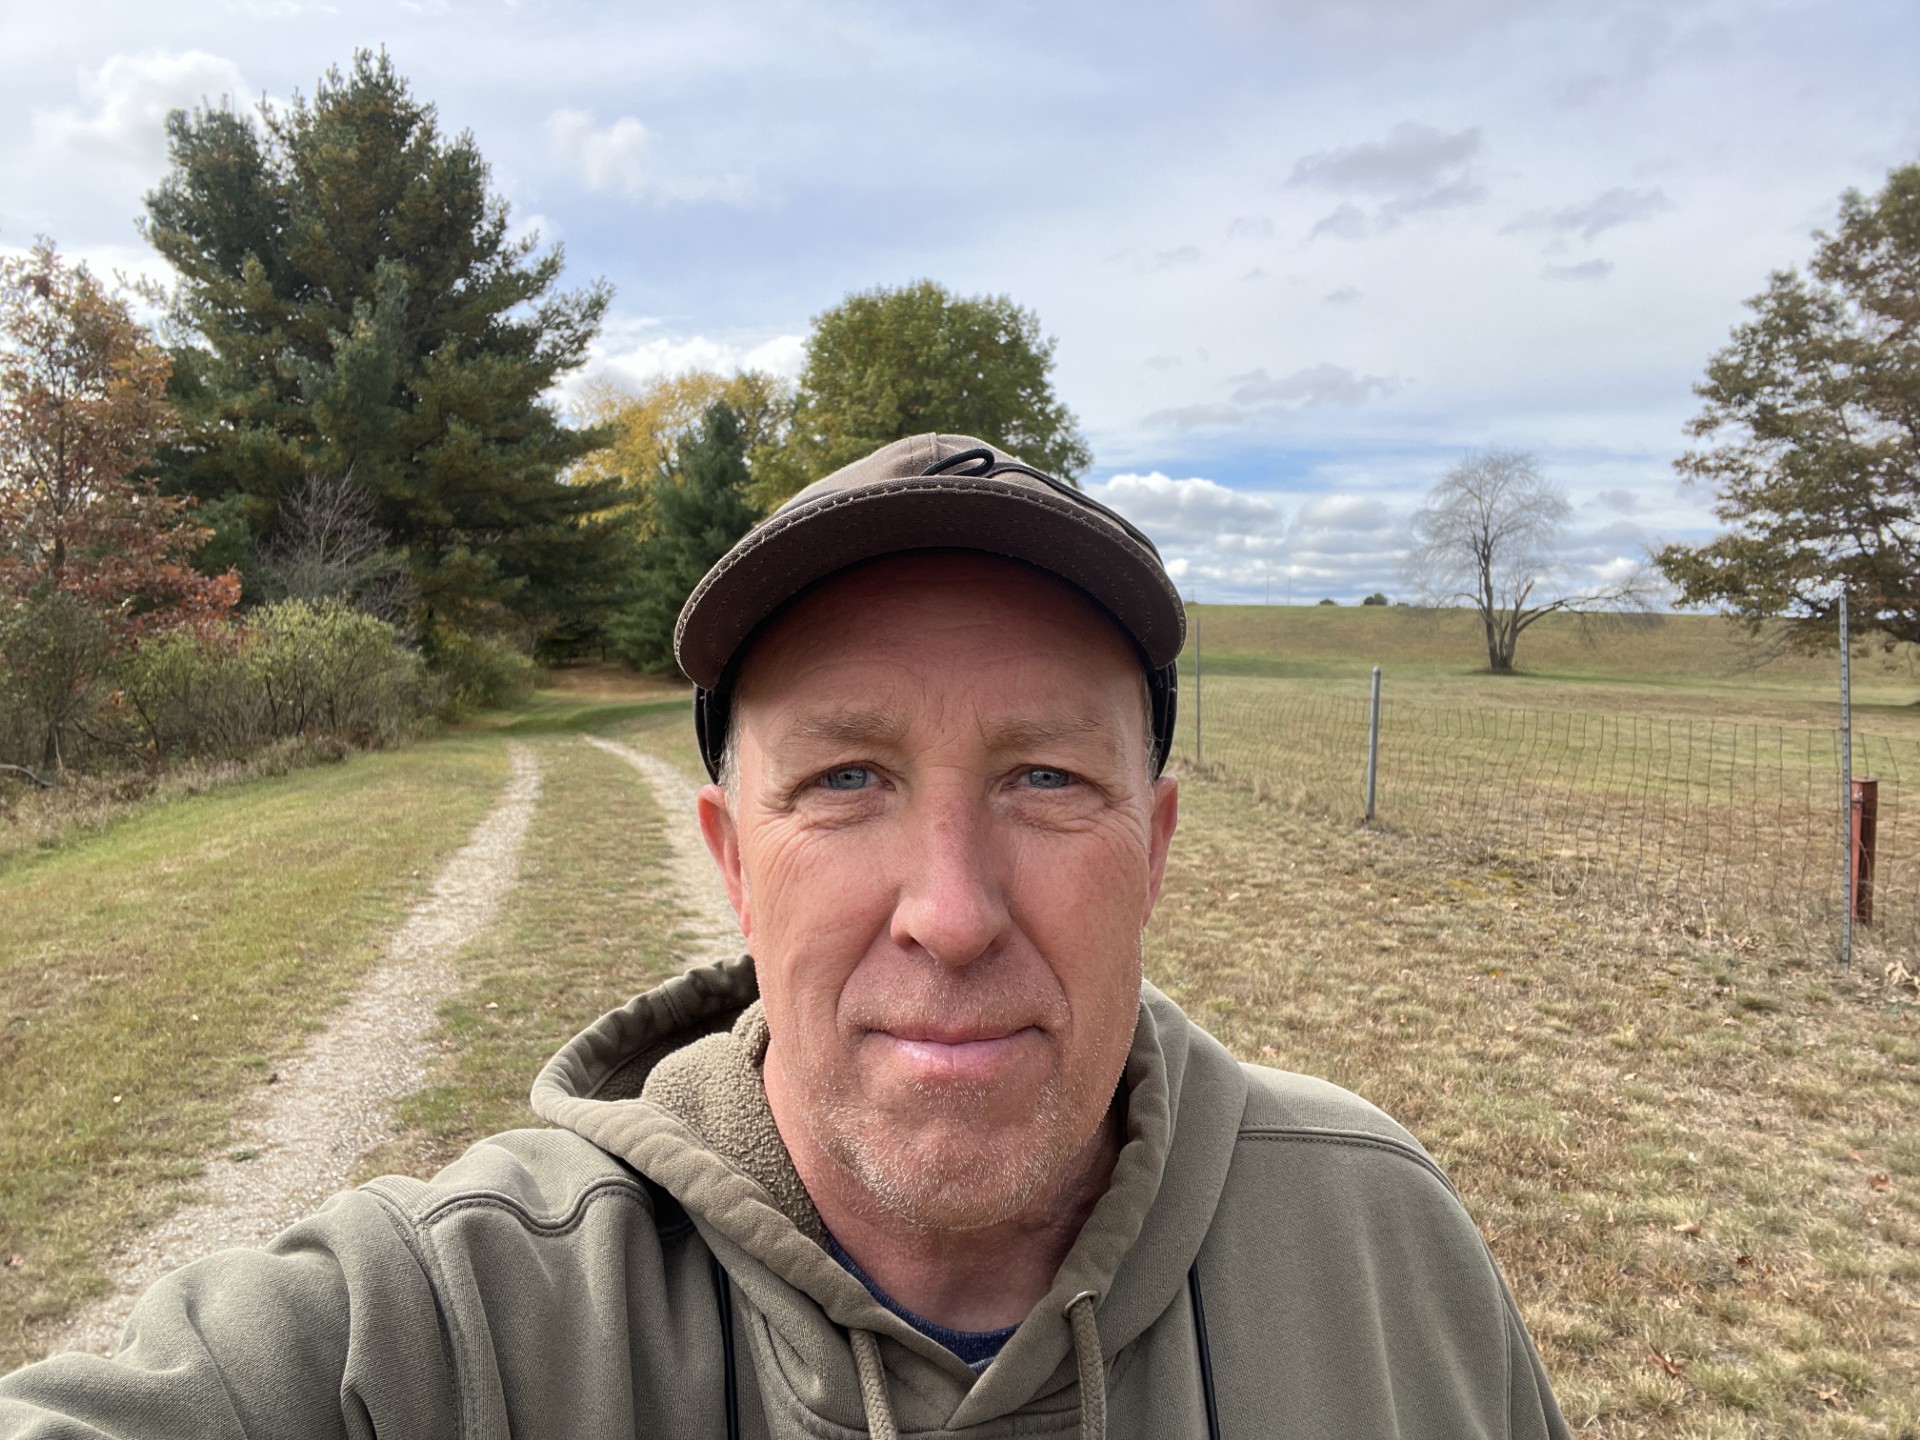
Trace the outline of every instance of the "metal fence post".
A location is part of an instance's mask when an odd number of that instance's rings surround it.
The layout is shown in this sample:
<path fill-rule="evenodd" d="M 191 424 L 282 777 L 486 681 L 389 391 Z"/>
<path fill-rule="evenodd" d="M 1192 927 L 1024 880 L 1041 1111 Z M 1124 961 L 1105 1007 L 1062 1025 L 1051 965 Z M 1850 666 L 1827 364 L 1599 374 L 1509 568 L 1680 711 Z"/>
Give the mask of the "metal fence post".
<path fill-rule="evenodd" d="M 1841 810 L 1843 845 L 1842 884 L 1843 916 L 1840 964 L 1843 975 L 1850 972 L 1853 943 L 1854 911 L 1854 887 L 1856 874 L 1851 743 L 1849 601 L 1844 585 L 1841 590 L 1839 606 L 1841 719 L 1840 734 L 1841 756 Z"/>
<path fill-rule="evenodd" d="M 1366 798 L 1365 817 L 1368 824 L 1375 820 L 1381 701 L 1381 668 L 1377 665 L 1372 668 L 1368 756 L 1366 774 Z"/>
<path fill-rule="evenodd" d="M 1197 770 L 1203 766 L 1203 721 L 1201 640 L 1200 623 L 1196 599 L 1189 601 L 1193 605 L 1192 618 L 1194 662 L 1195 761 Z"/>

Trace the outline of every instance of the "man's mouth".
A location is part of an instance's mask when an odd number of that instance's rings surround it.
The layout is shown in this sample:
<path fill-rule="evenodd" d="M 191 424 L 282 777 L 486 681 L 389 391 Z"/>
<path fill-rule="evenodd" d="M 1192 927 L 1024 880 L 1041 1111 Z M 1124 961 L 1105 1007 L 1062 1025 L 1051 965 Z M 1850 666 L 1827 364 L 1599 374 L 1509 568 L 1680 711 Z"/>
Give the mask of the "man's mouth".
<path fill-rule="evenodd" d="M 882 1041 L 916 1083 L 965 1082 L 981 1083 L 996 1080 L 1030 1043 L 1040 1036 L 1035 1026 L 956 1027 L 926 1024 L 911 1024 L 873 1030 L 873 1037 Z"/>

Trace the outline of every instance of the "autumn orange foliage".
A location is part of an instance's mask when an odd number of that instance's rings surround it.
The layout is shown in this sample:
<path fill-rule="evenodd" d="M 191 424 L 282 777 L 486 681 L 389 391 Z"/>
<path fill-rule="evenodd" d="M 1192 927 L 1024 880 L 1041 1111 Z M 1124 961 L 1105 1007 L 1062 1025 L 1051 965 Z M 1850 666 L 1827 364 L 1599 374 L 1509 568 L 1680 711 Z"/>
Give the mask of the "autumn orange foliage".
<path fill-rule="evenodd" d="M 65 265 L 49 241 L 42 240 L 23 258 L 0 261 L 0 600 L 22 601 L 59 592 L 100 616 L 119 643 L 182 625 L 205 626 L 225 618 L 240 597 L 238 575 L 206 576 L 193 569 L 189 559 L 208 533 L 192 521 L 189 499 L 162 495 L 137 474 L 173 433 L 175 421 L 165 395 L 171 361 L 121 299 L 104 288 L 83 265 Z"/>

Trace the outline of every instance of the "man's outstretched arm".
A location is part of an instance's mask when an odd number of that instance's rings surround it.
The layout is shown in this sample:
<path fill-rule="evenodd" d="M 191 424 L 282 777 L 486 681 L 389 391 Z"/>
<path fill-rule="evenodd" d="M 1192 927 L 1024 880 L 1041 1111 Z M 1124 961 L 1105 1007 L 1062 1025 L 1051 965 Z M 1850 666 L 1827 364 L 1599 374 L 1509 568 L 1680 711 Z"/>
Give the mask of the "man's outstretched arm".
<path fill-rule="evenodd" d="M 383 1204 L 363 1191 L 340 1196 L 262 1249 L 222 1251 L 160 1280 L 135 1306 L 122 1347 L 115 1357 L 63 1354 L 0 1378 L 0 1440 L 141 1436 L 145 1440 L 231 1440 L 261 1436 L 369 1437 L 376 1433 L 452 1439 L 457 1428 L 437 1306 L 426 1276 Z"/>

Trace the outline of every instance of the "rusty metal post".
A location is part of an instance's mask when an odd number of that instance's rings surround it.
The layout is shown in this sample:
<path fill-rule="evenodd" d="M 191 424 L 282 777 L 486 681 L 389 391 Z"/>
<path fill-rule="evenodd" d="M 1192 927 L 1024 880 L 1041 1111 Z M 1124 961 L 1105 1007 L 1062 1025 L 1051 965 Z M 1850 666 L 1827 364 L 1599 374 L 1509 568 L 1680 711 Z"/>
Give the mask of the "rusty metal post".
<path fill-rule="evenodd" d="M 1877 820 L 1877 779 L 1867 778 L 1851 781 L 1850 832 L 1852 859 L 1850 902 L 1854 918 L 1862 925 L 1872 924 Z"/>

